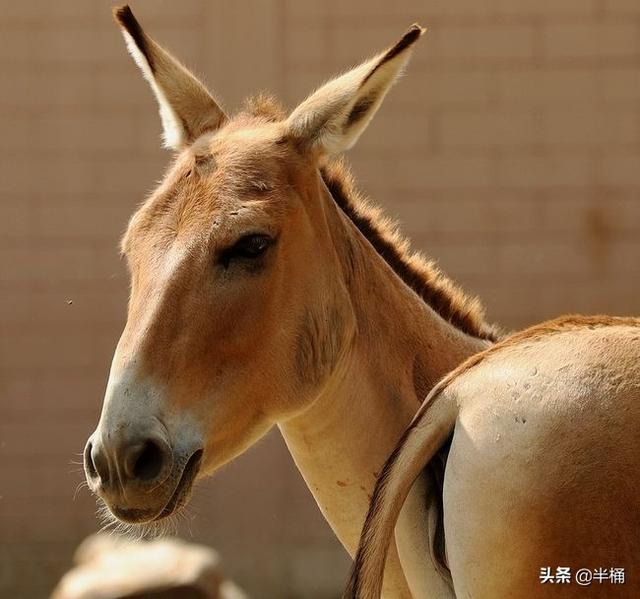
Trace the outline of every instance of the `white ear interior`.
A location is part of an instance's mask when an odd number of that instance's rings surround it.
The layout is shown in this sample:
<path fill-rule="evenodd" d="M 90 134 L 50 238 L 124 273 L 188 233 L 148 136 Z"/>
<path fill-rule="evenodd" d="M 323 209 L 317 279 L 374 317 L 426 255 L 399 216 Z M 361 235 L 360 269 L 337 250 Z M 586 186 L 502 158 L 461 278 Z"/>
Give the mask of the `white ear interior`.
<path fill-rule="evenodd" d="M 186 143 L 186 133 L 183 126 L 164 93 L 156 81 L 149 64 L 144 54 L 140 51 L 133 38 L 124 28 L 122 32 L 129 52 L 140 69 L 144 77 L 149 83 L 158 103 L 163 131 L 163 147 L 171 149 L 178 149 Z"/>
<path fill-rule="evenodd" d="M 121 28 L 128 50 L 150 85 L 158 103 L 163 129 L 164 146 L 177 150 L 191 143 L 203 133 L 217 128 L 226 120 L 226 116 L 207 89 L 189 70 L 145 33 L 128 6 L 114 9 L 114 16 Z"/>

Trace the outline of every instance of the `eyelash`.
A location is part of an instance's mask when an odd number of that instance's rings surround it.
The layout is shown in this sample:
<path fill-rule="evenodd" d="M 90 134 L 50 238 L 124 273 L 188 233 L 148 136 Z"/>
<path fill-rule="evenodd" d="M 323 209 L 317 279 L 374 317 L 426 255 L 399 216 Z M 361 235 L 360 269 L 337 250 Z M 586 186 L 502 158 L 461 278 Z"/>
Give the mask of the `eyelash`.
<path fill-rule="evenodd" d="M 228 268 L 231 262 L 238 259 L 250 261 L 261 257 L 273 244 L 275 240 L 267 234 L 249 234 L 242 237 L 234 244 L 220 253 L 219 261 L 225 269 Z"/>

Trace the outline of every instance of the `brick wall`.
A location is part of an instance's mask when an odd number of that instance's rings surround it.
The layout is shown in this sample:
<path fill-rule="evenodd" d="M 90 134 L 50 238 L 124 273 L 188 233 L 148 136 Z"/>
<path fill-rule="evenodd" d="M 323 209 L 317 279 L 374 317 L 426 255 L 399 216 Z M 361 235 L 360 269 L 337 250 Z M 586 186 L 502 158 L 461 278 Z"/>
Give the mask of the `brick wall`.
<path fill-rule="evenodd" d="M 332 1 L 268 0 L 237 3 L 201 0 L 139 1 L 133 5 L 150 30 L 200 73 L 232 108 L 247 94 L 267 87 L 292 106 L 326 78 L 393 41 L 412 21 L 430 27 L 405 77 L 351 155 L 355 172 L 364 190 L 404 223 L 404 230 L 449 273 L 484 299 L 491 318 L 514 328 L 568 311 L 638 314 L 640 191 L 640 4 L 635 0 L 402 0 Z M 0 1 L 0 202 L 0 595 L 19 599 L 45 596 L 66 566 L 76 542 L 96 528 L 93 501 L 82 491 L 72 500 L 81 475 L 73 463 L 97 418 L 111 354 L 124 320 L 127 280 L 115 246 L 133 208 L 160 175 L 168 157 L 159 147 L 159 124 L 150 93 L 125 52 L 105 0 Z M 335 597 L 348 564 L 293 468 L 281 441 L 274 435 L 228 468 L 197 494 L 192 535 L 221 549 L 231 572 L 257 597 Z"/>

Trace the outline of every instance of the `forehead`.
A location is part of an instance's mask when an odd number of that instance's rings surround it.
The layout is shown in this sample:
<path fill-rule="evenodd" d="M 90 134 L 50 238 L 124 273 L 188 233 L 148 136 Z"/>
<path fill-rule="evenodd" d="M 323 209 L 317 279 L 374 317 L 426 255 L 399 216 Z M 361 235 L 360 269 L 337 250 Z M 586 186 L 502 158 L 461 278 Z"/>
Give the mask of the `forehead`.
<path fill-rule="evenodd" d="M 199 166 L 205 166 L 209 173 L 211 182 L 217 185 L 223 185 L 228 192 L 243 191 L 254 186 L 258 188 L 272 184 L 286 175 L 287 158 L 290 158 L 289 147 L 282 135 L 282 125 L 278 123 L 254 124 L 250 121 L 239 120 L 233 121 L 219 132 L 203 136 L 184 152 L 181 159 L 187 163 L 195 162 L 195 172 Z"/>
<path fill-rule="evenodd" d="M 210 230 L 212 224 L 221 225 L 239 221 L 253 214 L 281 212 L 286 209 L 287 189 L 290 184 L 296 154 L 283 139 L 281 124 L 256 122 L 249 119 L 238 119 L 231 122 L 220 131 L 204 135 L 177 156 L 158 187 L 135 213 L 122 240 L 122 250 L 128 253 L 134 240 L 151 231 L 155 240 L 174 237 L 181 233 L 195 234 Z"/>

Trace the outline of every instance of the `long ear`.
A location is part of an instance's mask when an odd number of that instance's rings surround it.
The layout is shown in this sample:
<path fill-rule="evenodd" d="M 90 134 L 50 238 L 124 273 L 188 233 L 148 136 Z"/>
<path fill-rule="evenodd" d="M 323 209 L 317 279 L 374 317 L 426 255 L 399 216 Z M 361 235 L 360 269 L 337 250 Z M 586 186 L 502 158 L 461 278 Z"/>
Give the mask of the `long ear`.
<path fill-rule="evenodd" d="M 292 112 L 287 122 L 287 132 L 290 137 L 298 141 L 309 149 L 316 149 L 322 154 L 336 154 L 346 150 L 353 146 L 380 106 L 387 92 L 402 72 L 410 57 L 413 45 L 425 31 L 421 26 L 413 25 L 395 45 L 377 56 L 324 85 L 305 100 Z"/>
<path fill-rule="evenodd" d="M 226 120 L 226 116 L 203 84 L 185 67 L 145 33 L 128 6 L 122 6 L 113 10 L 115 19 L 121 28 L 130 53 L 150 84 L 158 102 L 164 131 L 164 146 L 177 150 L 189 144 L 206 131 L 215 130 Z"/>

